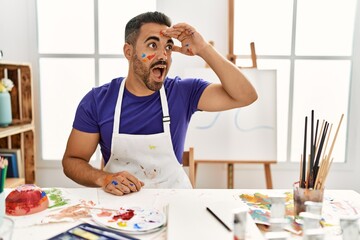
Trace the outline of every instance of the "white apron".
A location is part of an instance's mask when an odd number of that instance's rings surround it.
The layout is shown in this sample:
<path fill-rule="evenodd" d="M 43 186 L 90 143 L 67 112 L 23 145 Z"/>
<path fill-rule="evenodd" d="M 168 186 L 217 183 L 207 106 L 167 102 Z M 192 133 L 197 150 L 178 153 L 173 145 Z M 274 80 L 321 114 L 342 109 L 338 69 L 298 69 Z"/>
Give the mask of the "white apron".
<path fill-rule="evenodd" d="M 160 94 L 163 116 L 163 126 L 164 132 L 150 135 L 136 135 L 120 133 L 119 132 L 121 107 L 125 85 L 125 78 L 121 84 L 117 101 L 115 108 L 111 150 L 110 158 L 104 169 L 105 171 L 114 173 L 122 171 L 127 171 L 145 183 L 144 188 L 192 188 L 190 181 L 180 163 L 178 162 L 173 150 L 170 131 L 170 120 L 167 100 L 164 87 L 160 88 Z"/>

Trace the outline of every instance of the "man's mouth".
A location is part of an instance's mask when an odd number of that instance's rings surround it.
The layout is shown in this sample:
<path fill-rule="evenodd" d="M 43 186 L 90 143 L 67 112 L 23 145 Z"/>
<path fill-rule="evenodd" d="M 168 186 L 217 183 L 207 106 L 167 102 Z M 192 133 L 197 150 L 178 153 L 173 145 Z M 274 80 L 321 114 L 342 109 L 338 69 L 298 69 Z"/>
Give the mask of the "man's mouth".
<path fill-rule="evenodd" d="M 167 68 L 166 63 L 162 62 L 163 63 L 158 63 L 153 67 L 151 71 L 152 71 L 152 73 L 158 80 L 162 80 Z"/>
<path fill-rule="evenodd" d="M 154 68 L 153 67 L 152 72 L 156 78 L 160 78 L 162 77 L 164 72 L 165 72 L 166 66 L 159 66 Z"/>

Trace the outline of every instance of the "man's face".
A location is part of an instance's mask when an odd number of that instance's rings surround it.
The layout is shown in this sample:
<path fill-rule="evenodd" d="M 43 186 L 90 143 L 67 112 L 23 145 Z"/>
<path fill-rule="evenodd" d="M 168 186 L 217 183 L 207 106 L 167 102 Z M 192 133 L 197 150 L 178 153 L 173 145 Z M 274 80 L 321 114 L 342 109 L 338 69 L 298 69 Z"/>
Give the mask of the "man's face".
<path fill-rule="evenodd" d="M 147 23 L 141 27 L 139 36 L 136 43 L 134 53 L 132 58 L 133 62 L 134 71 L 135 75 L 143 81 L 147 88 L 153 91 L 158 91 L 162 86 L 165 78 L 169 70 L 171 63 L 171 58 L 172 48 L 174 44 L 172 39 L 161 34 L 161 30 L 167 29 L 167 26 L 153 23 Z"/>

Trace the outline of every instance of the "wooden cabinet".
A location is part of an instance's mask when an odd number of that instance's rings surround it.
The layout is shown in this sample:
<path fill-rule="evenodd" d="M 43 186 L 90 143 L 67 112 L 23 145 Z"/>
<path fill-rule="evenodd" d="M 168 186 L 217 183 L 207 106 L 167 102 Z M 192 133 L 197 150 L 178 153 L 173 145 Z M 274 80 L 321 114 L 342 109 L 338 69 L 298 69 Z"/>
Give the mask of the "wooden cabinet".
<path fill-rule="evenodd" d="M 23 169 L 19 169 L 19 171 L 23 171 L 24 178 L 20 179 L 7 179 L 4 187 L 13 187 L 25 183 L 35 183 L 35 143 L 34 139 L 35 131 L 33 104 L 33 85 L 30 66 L 25 64 L 14 64 L 0 63 L 0 80 L 6 76 L 14 82 L 14 86 L 10 93 L 11 97 L 12 113 L 13 122 L 7 127 L 0 127 L 0 148 L 15 149 L 21 149 L 21 156 L 23 163 Z"/>

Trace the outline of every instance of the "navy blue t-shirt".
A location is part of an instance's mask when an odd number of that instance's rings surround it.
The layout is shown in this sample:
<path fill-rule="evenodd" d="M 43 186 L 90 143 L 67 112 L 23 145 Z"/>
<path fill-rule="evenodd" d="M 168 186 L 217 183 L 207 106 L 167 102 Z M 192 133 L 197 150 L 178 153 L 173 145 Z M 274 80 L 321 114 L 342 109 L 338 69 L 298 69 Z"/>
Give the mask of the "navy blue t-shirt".
<path fill-rule="evenodd" d="M 80 131 L 92 133 L 100 133 L 100 141 L 101 151 L 106 163 L 110 156 L 114 114 L 117 99 L 121 82 L 125 78 L 117 78 L 102 86 L 96 87 L 86 94 L 78 106 L 73 124 L 74 128 Z M 201 79 L 182 79 L 175 77 L 174 79 L 168 78 L 164 81 L 164 86 L 169 108 L 170 120 L 170 128 L 173 147 L 178 160 L 181 164 L 187 128 L 192 115 L 197 109 L 199 99 L 204 90 L 210 83 Z M 163 126 L 162 119 L 163 115 L 162 111 L 159 91 L 156 92 L 149 96 L 139 97 L 132 94 L 125 87 L 122 105 L 119 132 L 129 134 L 153 134 L 163 132 Z"/>

